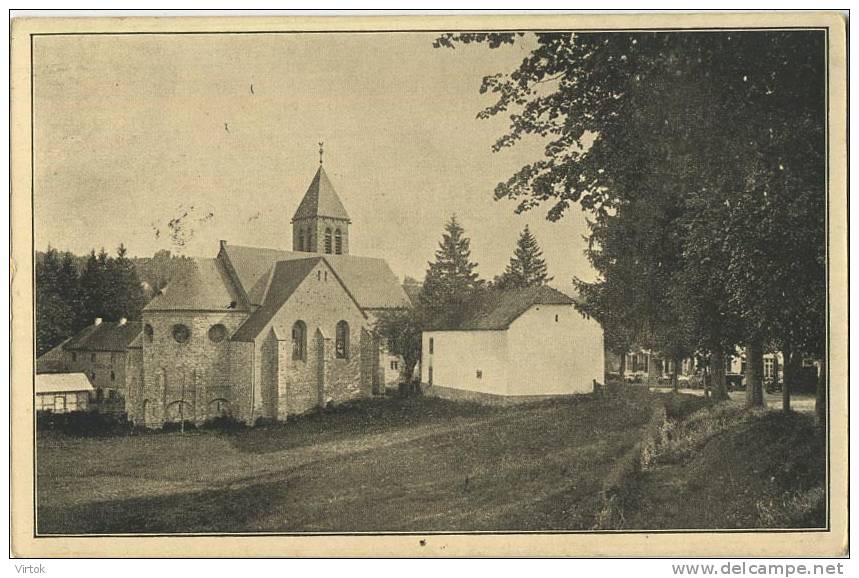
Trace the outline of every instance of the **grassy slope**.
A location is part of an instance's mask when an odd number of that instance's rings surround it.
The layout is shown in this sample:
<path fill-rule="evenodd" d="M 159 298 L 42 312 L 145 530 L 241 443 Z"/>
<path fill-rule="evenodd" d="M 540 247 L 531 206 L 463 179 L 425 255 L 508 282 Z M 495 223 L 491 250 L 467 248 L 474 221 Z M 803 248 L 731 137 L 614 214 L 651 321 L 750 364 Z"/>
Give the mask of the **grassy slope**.
<path fill-rule="evenodd" d="M 593 524 L 598 490 L 614 461 L 632 446 L 649 414 L 647 398 L 632 402 L 586 398 L 499 409 L 422 398 L 367 401 L 334 412 L 225 436 L 208 432 L 85 439 L 45 436 L 38 443 L 39 529 L 41 533 L 203 532 L 220 531 L 394 531 L 588 529 Z"/>
<path fill-rule="evenodd" d="M 825 477 L 825 448 L 823 434 L 814 427 L 812 415 L 786 414 L 776 411 L 748 413 L 737 407 L 722 406 L 711 410 L 702 410 L 682 422 L 653 468 L 643 476 L 636 495 L 629 495 L 624 528 L 635 529 L 798 527 L 821 527 L 826 522 L 822 489 Z M 696 402 L 690 402 L 679 412 L 683 418 L 694 410 Z"/>

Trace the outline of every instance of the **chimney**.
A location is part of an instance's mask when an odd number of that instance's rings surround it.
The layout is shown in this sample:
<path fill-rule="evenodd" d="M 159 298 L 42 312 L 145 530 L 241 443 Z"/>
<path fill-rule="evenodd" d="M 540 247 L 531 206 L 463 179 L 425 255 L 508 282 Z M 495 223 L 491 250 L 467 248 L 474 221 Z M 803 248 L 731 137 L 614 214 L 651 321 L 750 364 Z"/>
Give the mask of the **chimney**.
<path fill-rule="evenodd" d="M 97 326 L 101 324 L 102 323 L 102 319 L 101 317 L 97 317 L 94 321 L 94 325 Z"/>
<path fill-rule="evenodd" d="M 119 321 L 119 325 L 122 326 L 126 325 L 128 320 L 127 319 L 126 317 L 122 317 Z"/>

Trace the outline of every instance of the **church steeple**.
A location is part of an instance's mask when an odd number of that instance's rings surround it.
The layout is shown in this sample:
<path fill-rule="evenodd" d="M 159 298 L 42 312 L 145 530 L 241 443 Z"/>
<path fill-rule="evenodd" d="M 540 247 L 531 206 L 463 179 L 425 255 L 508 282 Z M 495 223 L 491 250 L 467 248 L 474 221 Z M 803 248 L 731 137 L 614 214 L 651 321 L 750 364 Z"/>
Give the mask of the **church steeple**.
<path fill-rule="evenodd" d="M 293 250 L 309 252 L 335 254 L 348 254 L 348 226 L 351 220 L 322 166 L 322 143 L 320 143 L 320 165 L 292 219 L 293 231 Z"/>

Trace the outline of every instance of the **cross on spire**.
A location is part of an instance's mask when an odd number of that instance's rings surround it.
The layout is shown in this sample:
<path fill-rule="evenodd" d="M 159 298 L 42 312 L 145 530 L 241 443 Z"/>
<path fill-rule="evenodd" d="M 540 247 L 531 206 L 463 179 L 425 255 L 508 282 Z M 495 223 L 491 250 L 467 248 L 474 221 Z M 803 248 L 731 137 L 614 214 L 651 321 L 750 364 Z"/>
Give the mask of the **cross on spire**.
<path fill-rule="evenodd" d="M 323 163 L 324 144 L 323 142 L 319 142 L 319 154 L 320 158 L 319 163 L 321 166 Z"/>

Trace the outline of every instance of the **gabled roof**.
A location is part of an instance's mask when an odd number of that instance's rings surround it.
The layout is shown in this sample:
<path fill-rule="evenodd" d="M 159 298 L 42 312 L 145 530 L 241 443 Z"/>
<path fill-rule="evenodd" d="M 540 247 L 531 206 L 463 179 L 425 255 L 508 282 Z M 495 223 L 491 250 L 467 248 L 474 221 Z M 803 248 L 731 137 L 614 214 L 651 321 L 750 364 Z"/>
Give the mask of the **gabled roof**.
<path fill-rule="evenodd" d="M 215 311 L 242 310 L 242 301 L 238 292 L 218 259 L 210 259 L 194 258 L 173 277 L 168 285 L 145 306 L 144 311 L 175 310 L 196 310 Z"/>
<path fill-rule="evenodd" d="M 84 373 L 49 373 L 45 374 L 37 374 L 35 380 L 35 394 L 60 393 L 66 393 L 88 391 L 93 391 L 94 389 L 90 381 Z"/>
<path fill-rule="evenodd" d="M 387 263 L 381 259 L 344 255 L 327 255 L 323 256 L 362 309 L 382 309 L 410 307 L 409 300 Z M 314 253 L 286 251 L 273 249 L 231 245 L 224 243 L 222 247 L 222 254 L 229 262 L 235 272 L 238 282 L 248 294 L 251 305 L 262 305 L 267 292 L 275 284 L 270 278 L 275 264 L 282 261 L 304 260 L 319 255 Z"/>
<path fill-rule="evenodd" d="M 349 221 L 349 216 L 321 165 L 320 166 L 301 202 L 294 216 L 293 221 L 318 217 L 327 217 Z"/>
<path fill-rule="evenodd" d="M 252 341 L 286 302 L 295 291 L 301 283 L 322 259 L 319 255 L 306 258 L 277 262 L 270 273 L 271 282 L 263 303 L 239 328 L 231 338 L 235 341 Z"/>
<path fill-rule="evenodd" d="M 470 303 L 464 315 L 458 320 L 448 320 L 430 330 L 503 330 L 508 328 L 512 322 L 534 305 L 573 305 L 576 301 L 567 295 L 551 287 L 545 285 L 533 287 L 503 290 L 488 290 L 482 293 Z"/>
<path fill-rule="evenodd" d="M 404 291 L 413 305 L 417 305 L 419 300 L 420 294 L 422 290 L 422 284 L 409 282 L 402 285 Z"/>
<path fill-rule="evenodd" d="M 63 349 L 68 350 L 124 352 L 141 331 L 142 325 L 140 321 L 128 321 L 124 323 L 104 321 L 96 325 L 90 325 L 71 338 L 63 345 Z"/>
<path fill-rule="evenodd" d="M 68 338 L 50 350 L 37 357 L 36 362 L 36 373 L 63 372 L 65 365 L 64 346 L 73 338 Z"/>

